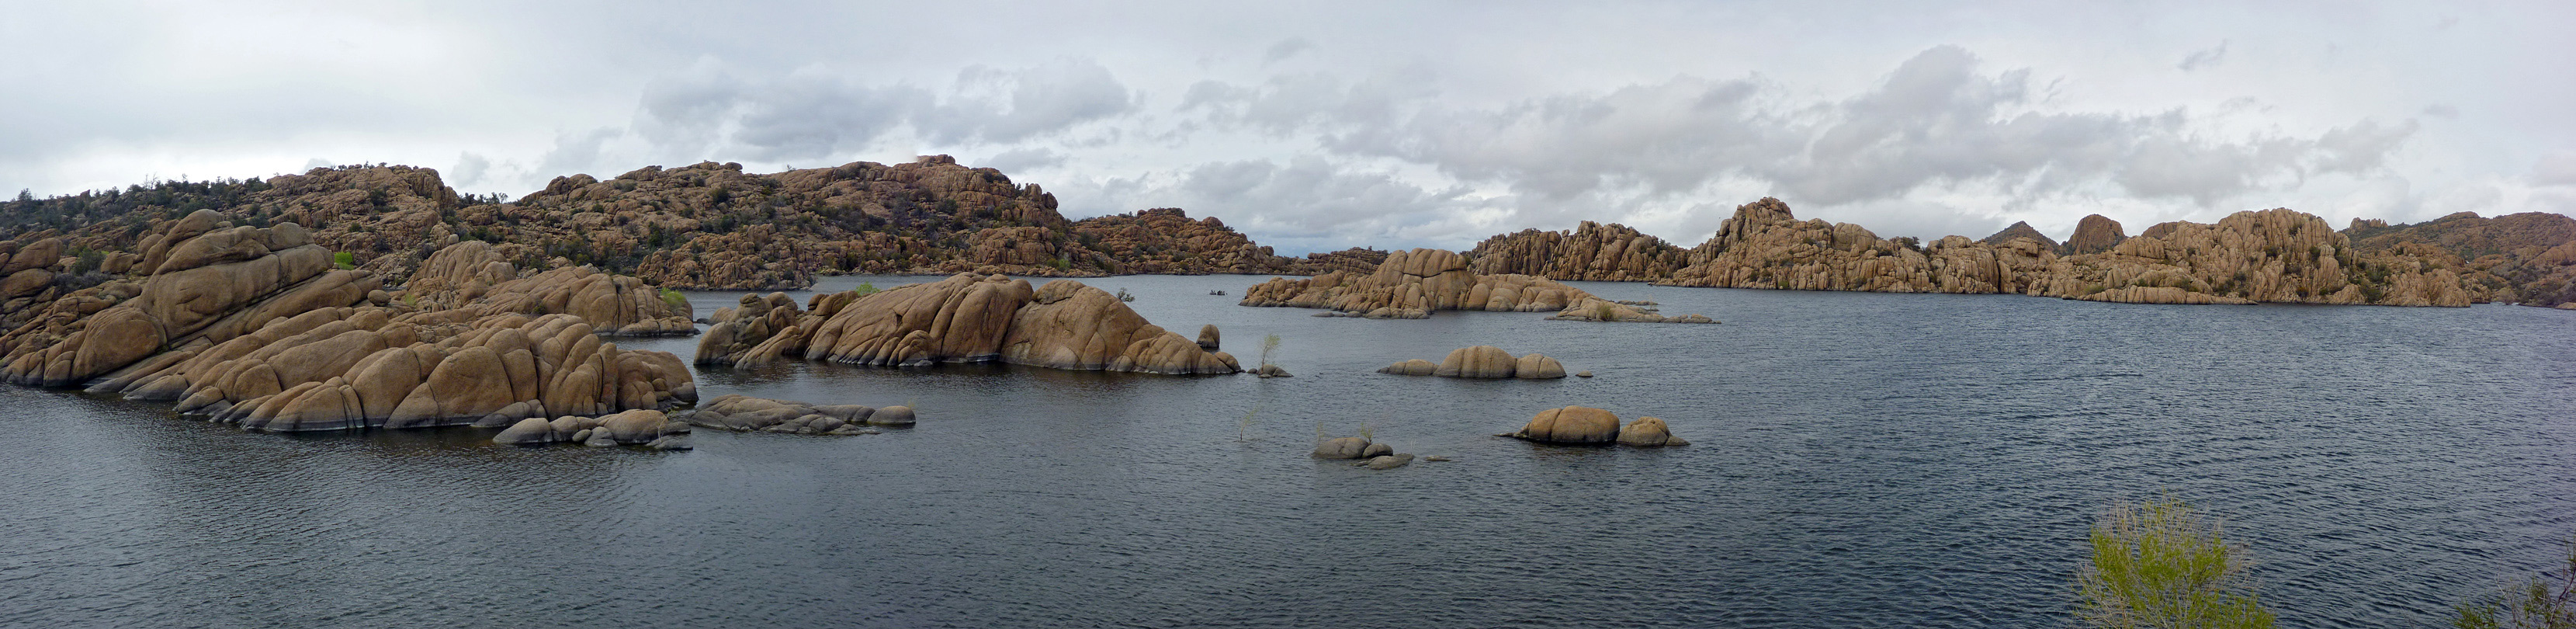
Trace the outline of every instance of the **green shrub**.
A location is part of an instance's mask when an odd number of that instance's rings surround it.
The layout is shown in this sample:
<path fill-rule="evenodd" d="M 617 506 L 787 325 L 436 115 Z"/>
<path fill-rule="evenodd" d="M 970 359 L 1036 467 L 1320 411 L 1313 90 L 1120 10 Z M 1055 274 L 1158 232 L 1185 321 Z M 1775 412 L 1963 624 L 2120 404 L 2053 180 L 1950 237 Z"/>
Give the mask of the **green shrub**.
<path fill-rule="evenodd" d="M 2106 513 L 2090 532 L 2091 562 L 2078 573 L 2079 600 L 2075 615 L 2086 626 L 2110 629 L 2155 628 L 2272 628 L 2275 616 L 2261 605 L 2245 572 L 2245 553 L 2225 542 L 2219 523 L 2203 517 L 2180 500 L 2169 496 L 2134 504 L 2122 503 Z"/>
<path fill-rule="evenodd" d="M 687 308 L 688 304 L 686 296 L 679 291 L 674 289 L 665 288 L 660 291 L 660 296 L 665 303 L 675 310 Z"/>
<path fill-rule="evenodd" d="M 355 269 L 355 260 L 354 253 L 350 252 L 334 252 L 333 257 L 336 268 L 344 270 Z"/>
<path fill-rule="evenodd" d="M 851 291 L 859 296 L 864 296 L 873 294 L 880 291 L 872 283 L 862 283 Z"/>
<path fill-rule="evenodd" d="M 2525 583 L 2456 606 L 2452 625 L 2460 629 L 2576 629 L 2576 543 L 2572 543 L 2564 554 L 2564 572 L 2555 576 L 2546 574 L 2533 577 Z"/>

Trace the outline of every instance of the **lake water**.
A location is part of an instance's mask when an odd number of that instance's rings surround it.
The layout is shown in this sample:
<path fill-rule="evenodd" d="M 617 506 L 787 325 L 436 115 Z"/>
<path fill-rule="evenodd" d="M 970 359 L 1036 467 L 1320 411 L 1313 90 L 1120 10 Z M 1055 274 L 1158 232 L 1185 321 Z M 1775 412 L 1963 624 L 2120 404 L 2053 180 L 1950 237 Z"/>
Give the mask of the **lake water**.
<path fill-rule="evenodd" d="M 1265 333 L 1284 339 L 1273 358 L 1296 378 L 1172 377 L 974 365 L 905 370 L 814 364 L 699 372 L 701 392 L 921 408 L 919 427 L 872 436 L 814 437 L 698 431 L 695 452 L 495 447 L 480 429 L 281 436 L 183 420 L 163 405 L 0 386 L 0 474 L 12 480 L 0 526 L 0 626 L 242 626 L 1492 627 L 1496 626 L 2055 627 L 2065 624 L 2088 524 L 2110 503 L 2170 492 L 2222 517 L 2253 556 L 2266 601 L 2289 627 L 2433 626 L 2462 598 L 2547 566 L 2576 525 L 2576 312 L 2500 306 L 2457 308 L 2129 306 L 2019 297 L 1760 291 L 1579 283 L 1605 297 L 1662 301 L 1666 314 L 1707 313 L 1722 326 L 1549 322 L 1540 314 L 1446 312 L 1422 321 L 1370 321 L 1233 305 L 1254 276 L 1103 278 L 1089 284 L 1131 290 L 1147 318 L 1188 336 L 1215 322 L 1229 351 L 1254 365 Z M 1538 446 L 1500 437 L 1540 410 L 1573 403 L 1664 418 L 1695 446 L 1661 450 Z M 1376 375 L 1382 365 L 1479 343 L 1547 354 L 1598 379 L 1478 381 Z M 1401 451 L 1455 458 L 1378 473 L 1306 457 L 1318 431 L 1349 436 L 1365 426 Z M 690 356 L 695 338 L 625 343 Z M 693 293 L 701 317 L 739 293 Z M 827 289 L 921 279 L 840 276 Z"/>

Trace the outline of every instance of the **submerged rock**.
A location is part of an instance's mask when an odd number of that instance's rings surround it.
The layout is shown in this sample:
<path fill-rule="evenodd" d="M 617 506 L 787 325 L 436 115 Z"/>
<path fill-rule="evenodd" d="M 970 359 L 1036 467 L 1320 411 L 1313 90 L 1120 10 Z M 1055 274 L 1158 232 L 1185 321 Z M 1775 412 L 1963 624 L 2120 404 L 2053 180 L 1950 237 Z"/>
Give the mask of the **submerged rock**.
<path fill-rule="evenodd" d="M 711 400 L 696 410 L 681 414 L 682 421 L 699 426 L 746 432 L 764 432 L 807 435 L 848 435 L 877 434 L 881 432 L 867 426 L 909 427 L 915 423 L 913 408 L 898 405 L 876 408 L 859 405 L 819 405 L 730 394 Z"/>
<path fill-rule="evenodd" d="M 1320 459 L 1358 459 L 1373 445 L 1366 439 L 1355 437 L 1342 437 L 1327 440 L 1317 446 L 1311 456 Z"/>
<path fill-rule="evenodd" d="M 1568 406 L 1539 412 L 1522 430 L 1507 436 L 1539 442 L 1573 444 L 1592 444 L 1612 442 L 1618 437 L 1621 426 L 1617 417 L 1606 410 L 1580 406 Z"/>
<path fill-rule="evenodd" d="M 1408 464 L 1414 459 L 1414 455 L 1397 453 L 1378 456 L 1369 459 L 1359 465 L 1372 470 L 1388 470 L 1402 467 Z"/>
<path fill-rule="evenodd" d="M 1687 441 L 1671 435 L 1665 421 L 1654 417 L 1641 417 L 1621 427 L 1616 440 L 1625 445 L 1649 447 L 1689 445 Z"/>

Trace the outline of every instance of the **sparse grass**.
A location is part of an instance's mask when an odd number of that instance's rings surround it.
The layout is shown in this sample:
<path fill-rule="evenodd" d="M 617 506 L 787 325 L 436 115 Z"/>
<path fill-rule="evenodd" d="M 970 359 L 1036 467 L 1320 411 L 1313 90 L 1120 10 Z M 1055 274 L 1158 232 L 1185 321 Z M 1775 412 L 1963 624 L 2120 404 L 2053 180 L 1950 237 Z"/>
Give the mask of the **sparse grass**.
<path fill-rule="evenodd" d="M 1263 409 L 1263 405 L 1256 404 L 1252 409 L 1248 410 L 1238 422 L 1238 442 L 1249 442 L 1249 432 L 1255 424 L 1256 417 Z"/>
<path fill-rule="evenodd" d="M 2576 540 L 2562 555 L 2565 561 L 2562 573 L 2537 575 L 2525 582 L 2456 606 L 2452 625 L 2459 629 L 2576 629 Z"/>
<path fill-rule="evenodd" d="M 1373 424 L 1369 424 L 1363 423 L 1357 430 L 1358 435 L 1364 440 L 1374 443 L 1376 441 L 1374 436 L 1376 431 Z"/>
<path fill-rule="evenodd" d="M 1609 302 L 1604 301 L 1596 303 L 1593 314 L 1596 320 L 1602 322 L 1611 322 L 1616 320 L 1616 307 Z"/>
<path fill-rule="evenodd" d="M 2166 496 L 2134 504 L 2123 503 L 2110 509 L 2091 530 L 2091 561 L 2077 576 L 2079 598 L 2075 616 L 2086 626 L 2108 629 L 2270 628 L 2275 616 L 2262 606 L 2245 571 L 2245 552 L 2225 542 L 2219 522 L 2203 516 L 2177 498 Z"/>

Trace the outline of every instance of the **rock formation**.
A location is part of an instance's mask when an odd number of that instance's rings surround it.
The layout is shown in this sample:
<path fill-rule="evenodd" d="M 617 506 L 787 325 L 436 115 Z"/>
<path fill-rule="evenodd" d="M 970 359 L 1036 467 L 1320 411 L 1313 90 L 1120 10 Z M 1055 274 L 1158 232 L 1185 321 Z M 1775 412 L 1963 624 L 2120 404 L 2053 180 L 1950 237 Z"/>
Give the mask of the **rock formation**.
<path fill-rule="evenodd" d="M 1491 379 L 1515 378 L 1528 379 L 1559 379 L 1567 375 L 1561 364 L 1554 359 L 1537 353 L 1532 353 L 1516 358 L 1506 351 L 1494 346 L 1482 345 L 1453 350 L 1438 365 L 1419 359 L 1400 362 L 1378 371 L 1386 374 Z"/>
<path fill-rule="evenodd" d="M 960 272 L 991 264 L 1018 275 L 1094 276 L 1112 273 L 1218 273 L 1313 274 L 1318 258 L 1283 258 L 1212 219 L 1194 220 L 1168 209 L 1074 221 L 1057 214 L 1055 199 L 1037 186 L 1016 184 L 997 170 L 965 167 L 936 154 L 892 165 L 867 162 L 766 174 L 745 173 L 739 164 L 703 163 L 675 168 L 645 167 L 611 178 L 568 174 L 515 201 L 455 193 L 432 169 L 375 164 L 319 169 L 260 181 L 156 182 L 153 187 L 0 203 L 0 238 L 33 242 L 44 236 L 63 236 L 71 247 L 100 250 L 136 249 L 135 234 L 172 211 L 211 207 L 236 224 L 259 226 L 292 221 L 311 229 L 317 245 L 352 256 L 355 267 L 389 279 L 409 276 L 439 249 L 463 240 L 489 241 L 502 259 L 527 270 L 589 265 L 673 288 L 780 290 L 807 287 L 819 273 Z"/>
<path fill-rule="evenodd" d="M 2076 230 L 2064 244 L 2063 253 L 2070 255 L 2105 253 L 2127 238 L 2119 222 L 2098 214 L 2091 214 L 2080 219 Z"/>
<path fill-rule="evenodd" d="M 565 416 L 552 419 L 528 418 L 512 424 L 494 436 L 495 444 L 532 446 L 556 443 L 573 443 L 596 447 L 640 445 L 659 450 L 691 450 L 686 438 L 690 430 L 688 424 L 670 420 L 660 410 L 636 409 L 598 417 Z"/>
<path fill-rule="evenodd" d="M 2069 246 L 2081 251 L 2107 240 L 2118 240 L 2105 251 L 2062 256 L 2042 242 L 2022 237 L 1991 246 L 1952 235 L 1918 251 L 1907 241 L 1882 239 L 1856 225 L 1797 220 L 1774 198 L 1740 207 L 1709 241 L 1691 252 L 1691 264 L 1675 273 L 1672 285 L 1896 292 L 2008 293 L 2130 303 L 2228 304 L 2256 302 L 2460 306 L 2473 301 L 2457 273 L 2437 263 L 2402 255 L 2364 256 L 2318 218 L 2286 209 L 2239 212 L 2213 224 L 2173 222 L 2158 225 L 2135 238 L 2118 239 L 2117 223 L 2089 220 Z"/>
<path fill-rule="evenodd" d="M 2358 220 L 2345 232 L 2365 258 L 2381 258 L 2388 261 L 2366 273 L 2391 273 L 2417 267 L 2456 269 L 2468 289 L 2484 299 L 2547 307 L 2576 301 L 2576 220 L 2560 214 L 2532 212 L 2485 218 L 2469 212 L 2460 212 L 2422 223 L 2392 226 L 2383 221 Z"/>
<path fill-rule="evenodd" d="M 1504 436 L 1545 443 L 1572 444 L 1603 444 L 1614 443 L 1645 447 L 1677 446 L 1688 445 L 1688 441 L 1672 435 L 1663 419 L 1642 417 L 1623 426 L 1615 415 L 1605 410 L 1580 406 L 1568 406 L 1539 412 L 1522 430 Z"/>
<path fill-rule="evenodd" d="M 43 301 L 11 301 L 1 318 L 16 324 L 0 338 L 6 378 L 15 383 L 57 387 L 87 384 L 92 392 L 179 403 L 178 410 L 275 432 L 476 424 L 496 427 L 524 418 L 656 409 L 696 398 L 690 372 L 671 354 L 626 351 L 602 341 L 580 315 L 562 313 L 533 316 L 485 299 L 457 308 L 424 308 L 381 290 L 367 270 L 331 270 L 333 256 L 295 222 L 258 227 L 232 225 L 217 212 L 203 209 L 147 230 L 128 275 Z M 567 298 L 566 309 L 589 308 Z"/>
<path fill-rule="evenodd" d="M 1336 271 L 1301 280 L 1275 278 L 1247 289 L 1240 306 L 1326 308 L 1341 314 L 1378 319 L 1421 319 L 1438 310 L 1473 310 L 1517 312 L 1556 312 L 1575 315 L 1594 313 L 1598 303 L 1612 303 L 1548 278 L 1520 274 L 1478 275 L 1469 271 L 1466 259 L 1455 252 L 1433 249 L 1415 249 L 1392 254 L 1369 275 L 1354 275 Z M 1632 314 L 1646 314 L 1628 307 Z"/>
<path fill-rule="evenodd" d="M 1196 342 L 1149 323 L 1109 293 L 1069 280 L 1057 280 L 1033 289 L 1027 281 L 998 275 L 961 274 L 936 282 L 903 286 L 870 294 L 850 292 L 816 296 L 804 310 L 780 294 L 765 298 L 745 296 L 740 307 L 719 309 L 698 350 L 698 363 L 754 366 L 785 357 L 877 366 L 922 366 L 945 362 L 1001 362 L 1066 369 L 1177 374 L 1237 373 L 1241 370 L 1232 355 L 1202 349 Z"/>
<path fill-rule="evenodd" d="M 1534 416 L 1524 428 L 1507 436 L 1527 440 L 1549 443 L 1574 444 L 1592 444 L 1609 443 L 1616 439 L 1621 428 L 1618 418 L 1606 410 L 1580 406 L 1569 406 L 1542 411 Z"/>
<path fill-rule="evenodd" d="M 639 278 L 603 273 L 589 266 L 559 268 L 524 277 L 489 244 L 479 241 L 464 241 L 440 250 L 423 263 L 403 291 L 405 298 L 429 308 L 462 307 L 483 314 L 519 313 L 532 314 L 566 313 L 575 315 L 613 336 L 694 335 L 693 308 L 675 292 L 666 293 L 646 284 Z"/>
<path fill-rule="evenodd" d="M 1478 275 L 1522 274 L 1556 280 L 1625 281 L 1653 281 L 1663 279 L 1684 264 L 1684 249 L 1620 224 L 1605 225 L 1585 220 L 1573 232 L 1530 230 L 1489 238 L 1478 245 L 1466 256 L 1473 260 L 1470 269 Z"/>
<path fill-rule="evenodd" d="M 873 408 L 861 405 L 823 405 L 732 395 L 716 397 L 695 410 L 679 414 L 682 420 L 695 425 L 729 430 L 811 435 L 846 435 L 875 434 L 882 432 L 870 426 L 908 427 L 916 422 L 911 408 L 904 406 Z"/>
<path fill-rule="evenodd" d="M 1387 470 L 1406 466 L 1416 458 L 1414 454 L 1395 452 L 1391 445 L 1383 443 L 1374 443 L 1364 437 L 1342 437 L 1322 440 L 1311 454 L 1312 458 L 1328 460 L 1361 460 L 1356 466 L 1374 470 Z"/>
<path fill-rule="evenodd" d="M 2004 229 L 1977 242 L 1981 245 L 2005 245 L 2016 239 L 2028 239 L 2048 249 L 2060 249 L 2060 244 L 2023 221 L 2018 221 Z"/>
<path fill-rule="evenodd" d="M 1203 349 L 1213 351 L 1220 349 L 1220 330 L 1214 324 L 1207 324 L 1202 327 L 1197 339 L 1197 344 Z"/>

